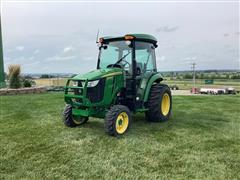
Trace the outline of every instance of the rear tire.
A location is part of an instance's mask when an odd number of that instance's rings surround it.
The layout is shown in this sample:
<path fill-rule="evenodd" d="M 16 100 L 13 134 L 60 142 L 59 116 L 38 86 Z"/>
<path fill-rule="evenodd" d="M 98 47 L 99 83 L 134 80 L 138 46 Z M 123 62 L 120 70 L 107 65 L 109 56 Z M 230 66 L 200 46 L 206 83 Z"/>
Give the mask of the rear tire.
<path fill-rule="evenodd" d="M 170 118 L 172 106 L 172 98 L 170 89 L 167 85 L 163 84 L 156 84 L 152 85 L 149 95 L 149 100 L 148 98 L 147 106 L 149 110 L 146 113 L 146 120 L 150 122 L 157 122 L 166 121 Z"/>
<path fill-rule="evenodd" d="M 68 104 L 65 107 L 64 111 L 63 112 L 63 120 L 65 125 L 69 127 L 74 127 L 79 126 L 86 123 L 88 121 L 88 117 L 74 117 L 72 114 L 72 106 Z"/>
<path fill-rule="evenodd" d="M 105 129 L 106 133 L 112 136 L 118 136 L 124 134 L 128 129 L 131 122 L 131 114 L 129 109 L 128 108 L 128 107 L 121 105 L 113 105 L 106 114 L 105 121 Z"/>

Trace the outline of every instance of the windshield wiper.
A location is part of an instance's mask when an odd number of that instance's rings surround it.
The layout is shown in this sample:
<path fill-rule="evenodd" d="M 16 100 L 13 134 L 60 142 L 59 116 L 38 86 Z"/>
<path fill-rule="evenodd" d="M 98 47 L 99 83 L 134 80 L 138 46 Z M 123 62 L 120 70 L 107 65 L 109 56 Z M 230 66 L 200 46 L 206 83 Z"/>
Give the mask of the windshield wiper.
<path fill-rule="evenodd" d="M 117 61 L 113 66 L 118 64 L 119 63 L 131 53 L 131 51 L 129 52 Z"/>

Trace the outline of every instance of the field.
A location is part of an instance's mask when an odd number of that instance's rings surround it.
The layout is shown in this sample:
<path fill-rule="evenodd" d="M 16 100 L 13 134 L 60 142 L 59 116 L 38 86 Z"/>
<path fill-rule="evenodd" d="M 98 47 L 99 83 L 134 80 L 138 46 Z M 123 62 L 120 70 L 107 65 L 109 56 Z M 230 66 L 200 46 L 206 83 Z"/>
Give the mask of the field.
<path fill-rule="evenodd" d="M 96 119 L 90 119 L 89 123 L 79 128 L 66 128 L 61 121 L 61 112 L 64 105 L 62 93 L 49 93 L 40 95 L 0 96 L 0 179 L 124 179 L 240 179 L 239 171 L 240 167 L 240 96 L 173 96 L 173 114 L 171 120 L 165 123 L 145 123 L 143 115 L 139 114 L 135 116 L 131 127 L 127 134 L 119 138 L 110 137 L 104 133 L 103 121 Z"/>
<path fill-rule="evenodd" d="M 38 79 L 34 79 L 35 82 L 37 86 L 65 86 L 66 84 L 67 78 L 40 78 Z"/>
<path fill-rule="evenodd" d="M 198 88 L 202 88 L 206 87 L 211 88 L 221 88 L 232 87 L 236 90 L 240 91 L 240 81 L 239 79 L 235 80 L 218 79 L 214 80 L 214 84 L 205 84 L 204 79 L 197 79 L 196 82 L 196 87 Z M 192 79 L 172 80 L 168 79 L 164 81 L 169 85 L 177 85 L 180 89 L 185 90 L 190 90 L 193 86 L 193 81 Z"/>
<path fill-rule="evenodd" d="M 219 88 L 232 87 L 239 91 L 240 91 L 240 83 L 239 79 L 235 80 L 231 80 L 221 79 L 214 80 L 214 84 L 204 84 L 204 80 L 202 79 L 197 79 L 196 82 L 196 87 L 199 88 L 204 87 L 215 88 Z M 37 79 L 33 80 L 35 81 L 37 86 L 64 86 L 66 83 L 66 78 L 54 78 L 46 79 L 40 78 L 42 79 Z M 193 87 L 193 83 L 192 79 L 172 80 L 171 80 L 168 78 L 164 81 L 163 82 L 169 85 L 176 85 L 182 90 L 189 90 Z"/>

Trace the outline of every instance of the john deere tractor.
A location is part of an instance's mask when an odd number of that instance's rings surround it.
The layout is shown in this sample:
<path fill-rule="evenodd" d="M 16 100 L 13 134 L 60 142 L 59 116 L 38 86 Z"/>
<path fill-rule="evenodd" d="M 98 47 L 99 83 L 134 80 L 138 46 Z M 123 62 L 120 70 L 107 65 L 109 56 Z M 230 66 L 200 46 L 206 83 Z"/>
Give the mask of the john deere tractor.
<path fill-rule="evenodd" d="M 128 129 L 131 123 L 133 113 L 144 112 L 147 121 L 154 122 L 167 121 L 171 115 L 172 100 L 170 88 L 166 85 L 161 83 L 163 79 L 160 73 L 157 72 L 156 63 L 155 48 L 157 48 L 157 40 L 154 36 L 146 34 L 126 34 L 128 35 L 117 37 L 103 37 L 99 39 L 99 51 L 97 63 L 97 69 L 87 73 L 78 75 L 68 80 L 65 89 L 65 98 L 66 106 L 63 115 L 65 125 L 69 127 L 74 127 L 82 125 L 88 121 L 89 117 L 105 118 L 105 130 L 109 135 L 116 136 L 124 134 Z"/>

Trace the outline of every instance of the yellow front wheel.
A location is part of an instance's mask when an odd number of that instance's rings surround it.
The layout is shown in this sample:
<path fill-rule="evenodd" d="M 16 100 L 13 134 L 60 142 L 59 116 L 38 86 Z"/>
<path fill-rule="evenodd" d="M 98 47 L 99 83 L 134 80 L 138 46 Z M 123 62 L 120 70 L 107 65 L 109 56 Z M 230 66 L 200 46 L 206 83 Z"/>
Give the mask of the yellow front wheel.
<path fill-rule="evenodd" d="M 63 120 L 65 125 L 69 127 L 74 127 L 79 126 L 84 124 L 88 121 L 88 117 L 84 117 L 74 116 L 72 113 L 72 106 L 69 104 L 68 103 L 65 107 L 65 108 L 63 112 Z"/>
<path fill-rule="evenodd" d="M 129 122 L 129 118 L 126 112 L 123 112 L 119 114 L 116 120 L 116 130 L 118 134 L 122 134 L 127 130 Z"/>
<path fill-rule="evenodd" d="M 128 107 L 121 105 L 115 105 L 111 107 L 107 113 L 105 119 L 105 129 L 108 134 L 114 136 L 116 136 L 124 134 L 127 130 L 131 121 L 131 116 L 130 111 L 128 108 Z"/>

